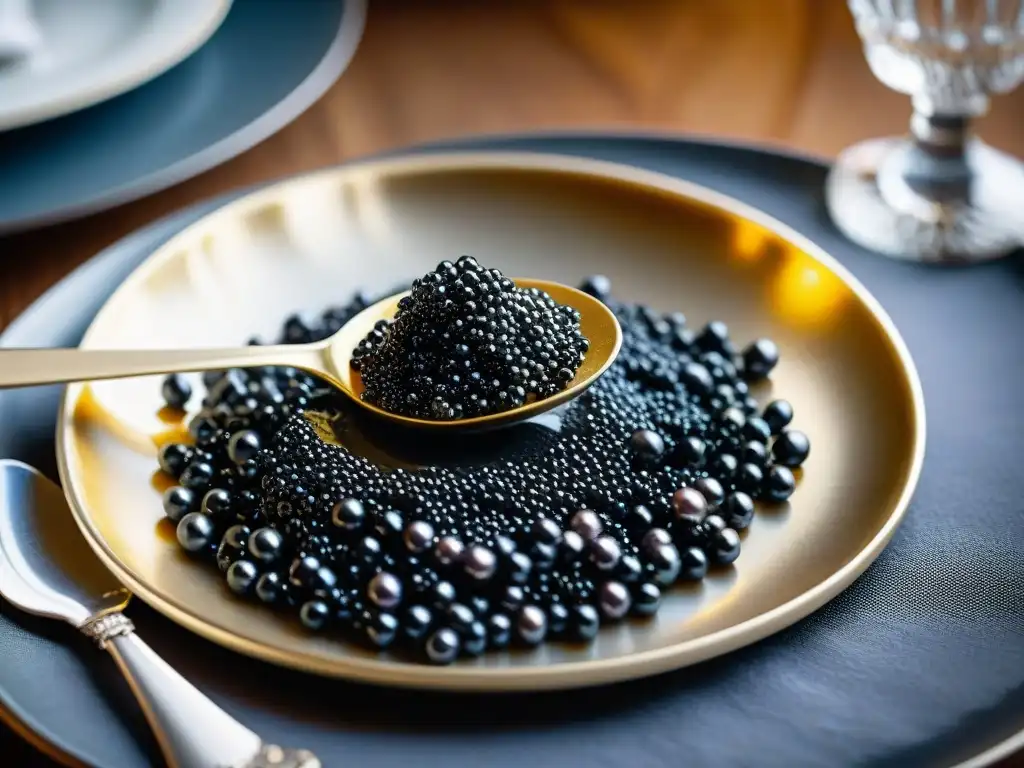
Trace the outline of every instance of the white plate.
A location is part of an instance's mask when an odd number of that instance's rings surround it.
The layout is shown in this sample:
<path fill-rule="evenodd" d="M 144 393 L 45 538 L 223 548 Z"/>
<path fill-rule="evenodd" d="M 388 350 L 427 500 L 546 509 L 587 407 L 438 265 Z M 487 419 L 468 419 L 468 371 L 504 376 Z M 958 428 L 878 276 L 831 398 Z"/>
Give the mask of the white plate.
<path fill-rule="evenodd" d="M 35 123 L 79 110 L 128 91 L 170 69 L 205 43 L 221 24 L 231 6 L 232 0 L 34 0 L 30 6 L 43 35 L 40 48 L 25 60 L 0 68 L 0 131 Z"/>

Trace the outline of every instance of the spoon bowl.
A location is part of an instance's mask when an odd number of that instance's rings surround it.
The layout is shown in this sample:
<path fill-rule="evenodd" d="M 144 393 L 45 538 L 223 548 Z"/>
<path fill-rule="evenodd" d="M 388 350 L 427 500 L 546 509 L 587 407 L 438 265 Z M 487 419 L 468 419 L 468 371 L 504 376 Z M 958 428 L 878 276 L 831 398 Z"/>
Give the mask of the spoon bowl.
<path fill-rule="evenodd" d="M 372 304 L 346 323 L 338 332 L 324 341 L 297 345 L 252 346 L 235 349 L 142 350 L 17 349 L 0 351 L 0 388 L 118 378 L 147 375 L 257 367 L 289 366 L 317 375 L 350 398 L 356 405 L 382 419 L 411 428 L 460 431 L 490 429 L 525 421 L 572 400 L 592 385 L 617 357 L 622 341 L 622 332 L 614 313 L 598 299 L 572 287 L 544 280 L 513 279 L 518 288 L 536 288 L 549 294 L 556 302 L 574 307 L 580 314 L 580 329 L 591 344 L 573 379 L 558 393 L 508 410 L 470 418 L 449 420 L 428 420 L 393 413 L 362 400 L 363 385 L 358 372 L 351 367 L 351 353 L 379 320 L 391 320 L 405 291 Z"/>

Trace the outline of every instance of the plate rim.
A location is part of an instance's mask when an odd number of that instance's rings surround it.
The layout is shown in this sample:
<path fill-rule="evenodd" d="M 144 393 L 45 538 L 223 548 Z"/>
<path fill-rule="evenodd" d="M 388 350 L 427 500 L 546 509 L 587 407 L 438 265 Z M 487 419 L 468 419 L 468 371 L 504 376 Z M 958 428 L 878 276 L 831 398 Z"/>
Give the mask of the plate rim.
<path fill-rule="evenodd" d="M 73 113 L 125 93 L 154 79 L 183 61 L 205 44 L 222 25 L 233 5 L 234 0 L 193 0 L 189 7 L 197 19 L 175 39 L 169 41 L 156 55 L 137 61 L 129 71 L 115 71 L 77 92 L 37 101 L 9 112 L 0 111 L 0 131 L 14 130 Z M 164 15 L 181 9 L 168 7 L 170 0 L 159 0 Z"/>
<path fill-rule="evenodd" d="M 341 661 L 290 651 L 244 638 L 195 614 L 153 589 L 124 565 L 93 525 L 76 491 L 78 484 L 68 460 L 70 426 L 81 385 L 70 385 L 62 396 L 56 435 L 57 463 L 64 491 L 79 529 L 102 562 L 143 601 L 178 624 L 229 649 L 287 667 L 325 676 L 406 688 L 457 691 L 526 691 L 580 688 L 653 675 L 703 661 L 767 637 L 815 611 L 848 586 L 879 556 L 906 514 L 923 466 L 926 437 L 925 405 L 919 376 L 911 355 L 893 321 L 866 287 L 829 253 L 801 233 L 751 205 L 701 185 L 658 172 L 609 161 L 560 154 L 514 150 L 465 150 L 365 160 L 292 176 L 242 196 L 206 214 L 170 238 L 143 260 L 108 298 L 83 335 L 83 345 L 115 299 L 154 269 L 159 254 L 172 252 L 193 237 L 192 231 L 216 218 L 232 216 L 272 200 L 283 186 L 323 176 L 357 176 L 361 173 L 418 173 L 463 169 L 522 169 L 596 177 L 654 189 L 704 205 L 726 210 L 763 227 L 796 246 L 844 282 L 877 321 L 898 362 L 908 393 L 914 430 L 912 450 L 898 498 L 884 524 L 853 558 L 809 589 L 772 610 L 710 634 L 668 646 L 609 659 L 567 662 L 546 666 L 513 668 L 433 667 L 425 665 L 354 657 Z"/>
<path fill-rule="evenodd" d="M 365 29 L 368 0 L 344 0 L 335 36 L 317 63 L 291 91 L 252 120 L 192 154 L 182 157 L 159 169 L 104 190 L 81 201 L 0 221 L 0 237 L 36 228 L 65 222 L 131 202 L 176 185 L 231 160 L 286 127 L 320 99 L 345 71 L 357 51 Z"/>

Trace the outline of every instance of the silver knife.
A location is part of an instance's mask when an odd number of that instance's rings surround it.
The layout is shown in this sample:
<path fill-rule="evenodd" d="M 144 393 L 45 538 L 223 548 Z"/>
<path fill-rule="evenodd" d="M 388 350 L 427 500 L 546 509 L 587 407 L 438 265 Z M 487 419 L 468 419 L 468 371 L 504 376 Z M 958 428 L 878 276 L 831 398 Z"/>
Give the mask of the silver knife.
<path fill-rule="evenodd" d="M 173 768 L 320 768 L 320 762 L 310 751 L 285 749 L 267 743 L 217 706 L 167 664 L 135 634 L 131 620 L 123 613 L 131 595 L 103 566 L 76 528 L 61 489 L 32 467 L 12 460 L 0 460 L 0 596 L 28 613 L 69 622 L 109 653 L 125 676 L 155 734 L 167 762 Z"/>

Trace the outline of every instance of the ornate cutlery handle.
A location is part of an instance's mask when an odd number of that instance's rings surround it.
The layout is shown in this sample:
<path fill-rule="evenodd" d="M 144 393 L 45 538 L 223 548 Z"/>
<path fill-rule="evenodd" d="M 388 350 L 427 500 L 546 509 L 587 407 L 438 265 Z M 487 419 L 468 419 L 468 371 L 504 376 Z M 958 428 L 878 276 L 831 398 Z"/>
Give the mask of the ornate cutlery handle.
<path fill-rule="evenodd" d="M 320 768 L 321 762 L 307 750 L 289 750 L 263 743 L 259 736 L 240 724 L 189 683 L 134 634 L 133 623 L 121 613 L 111 613 L 82 625 L 81 630 L 111 654 L 129 683 L 157 738 L 164 756 L 172 768 Z"/>

